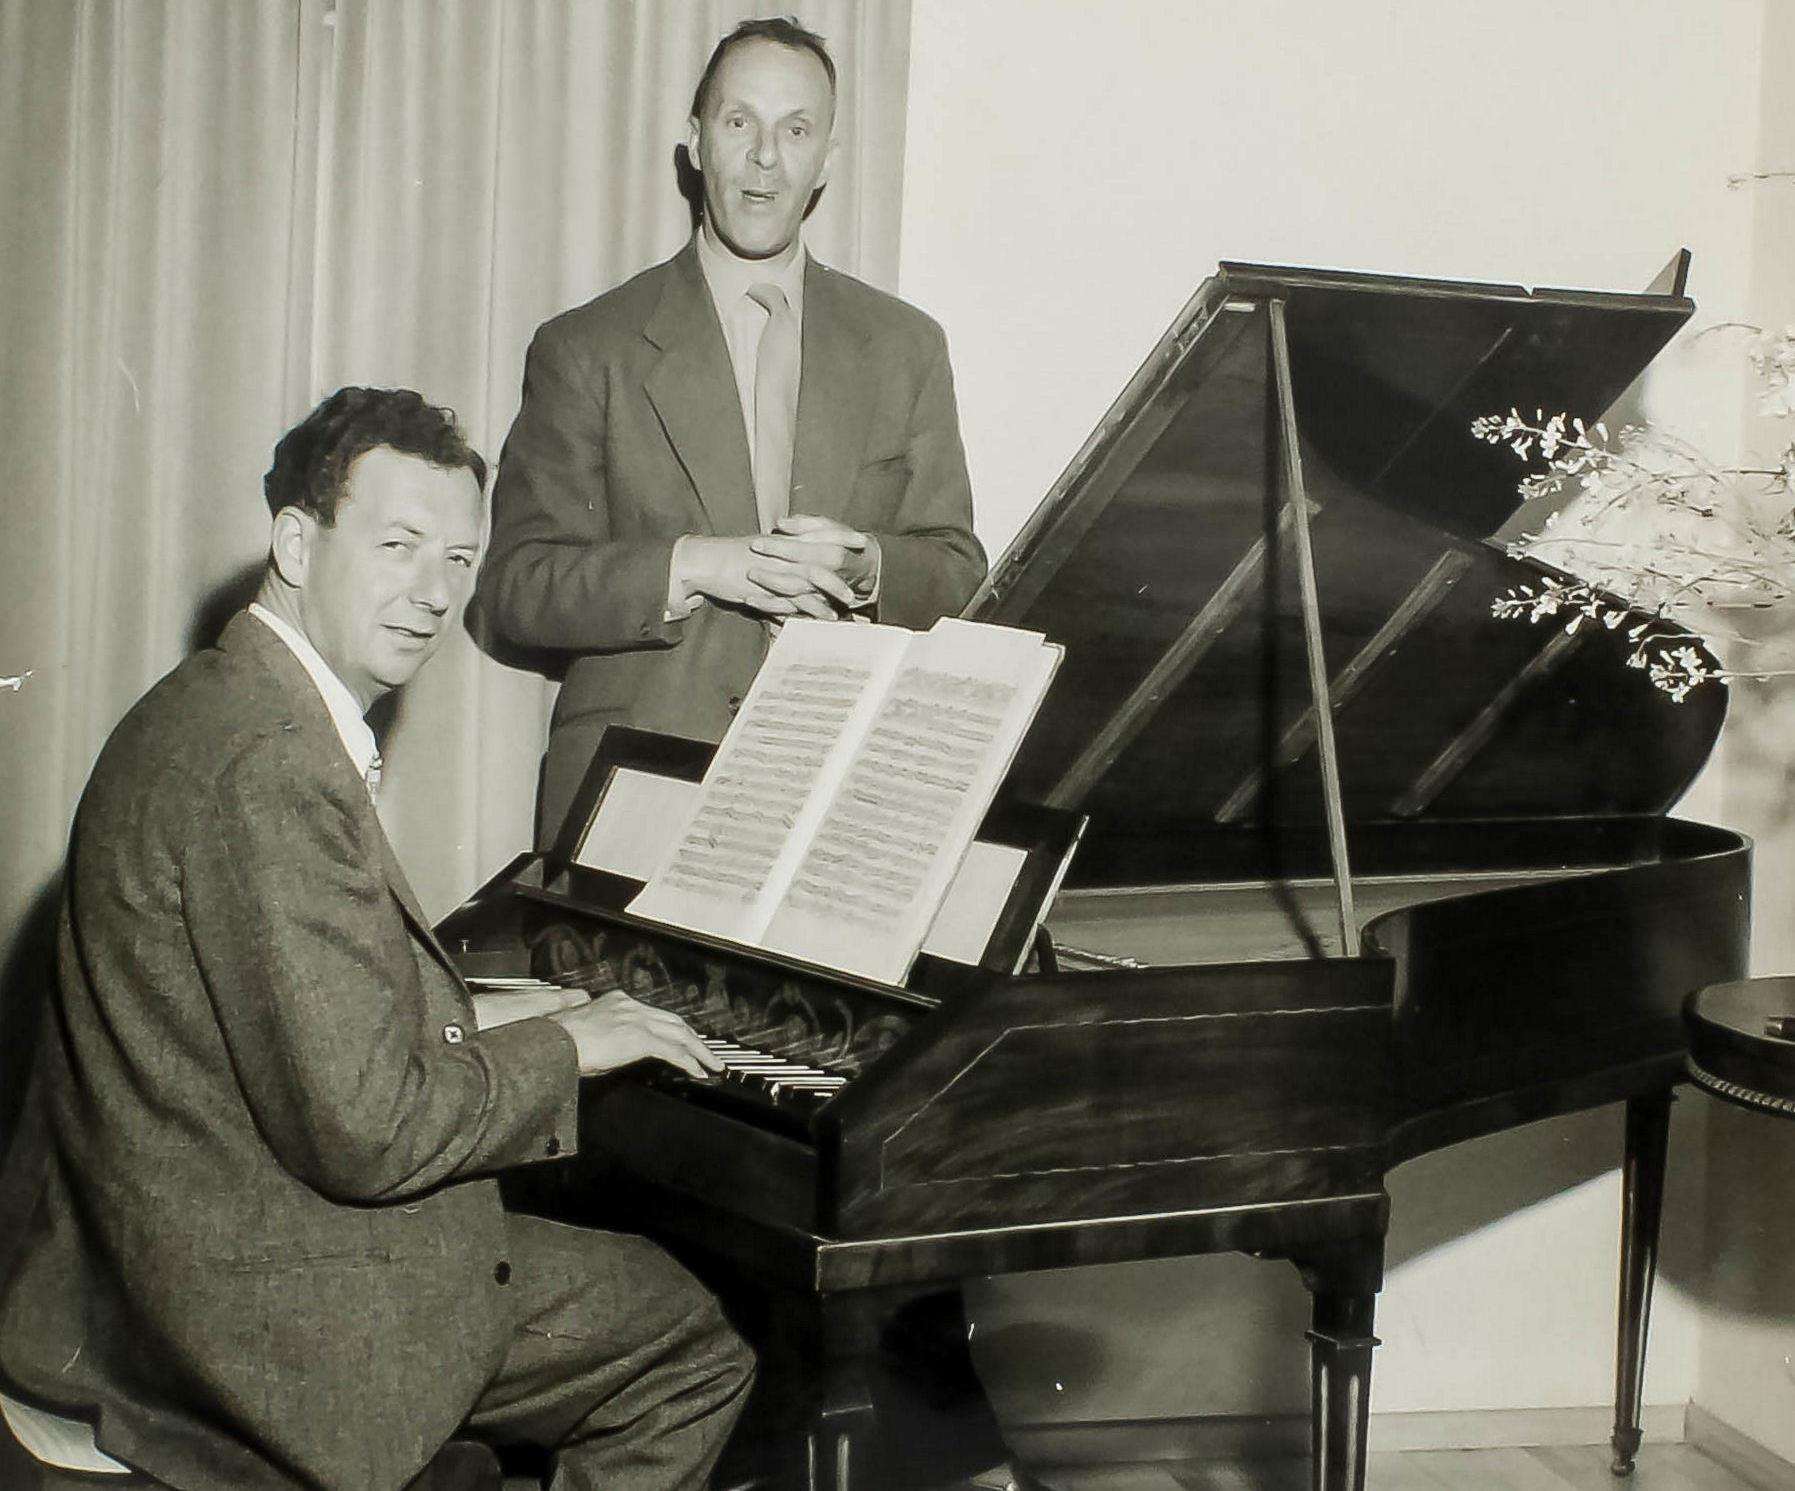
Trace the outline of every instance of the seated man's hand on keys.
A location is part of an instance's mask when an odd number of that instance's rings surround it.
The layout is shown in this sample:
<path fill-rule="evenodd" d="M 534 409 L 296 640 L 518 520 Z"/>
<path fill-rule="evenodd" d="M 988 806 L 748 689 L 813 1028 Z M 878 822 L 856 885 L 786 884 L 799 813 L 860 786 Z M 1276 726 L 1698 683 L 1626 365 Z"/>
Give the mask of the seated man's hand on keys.
<path fill-rule="evenodd" d="M 581 1076 L 598 1075 L 648 1058 L 663 1061 L 700 1080 L 711 1077 L 722 1069 L 722 1063 L 679 1016 L 640 1002 L 617 990 L 601 995 L 578 1008 L 548 1015 L 575 1039 Z"/>

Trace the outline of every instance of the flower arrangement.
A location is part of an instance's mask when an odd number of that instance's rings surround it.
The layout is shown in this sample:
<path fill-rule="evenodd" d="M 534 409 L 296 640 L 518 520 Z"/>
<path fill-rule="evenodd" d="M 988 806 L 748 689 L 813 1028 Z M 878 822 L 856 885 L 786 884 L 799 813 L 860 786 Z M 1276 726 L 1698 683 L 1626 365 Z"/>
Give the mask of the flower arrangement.
<path fill-rule="evenodd" d="M 1777 666 L 1776 650 L 1788 640 L 1765 622 L 1795 597 L 1795 439 L 1768 465 L 1722 465 L 1692 444 L 1653 424 L 1623 426 L 1612 436 L 1604 424 L 1537 411 L 1532 421 L 1513 410 L 1473 421 L 1473 436 L 1547 463 L 1518 484 L 1527 500 L 1570 497 L 1538 530 L 1509 544 L 1510 555 L 1544 561 L 1562 573 L 1510 590 L 1491 604 L 1497 618 L 1560 621 L 1570 633 L 1587 624 L 1626 630 L 1630 666 L 1646 670 L 1653 684 L 1678 702 L 1708 680 L 1761 680 L 1795 675 L 1795 667 Z M 1795 416 L 1795 325 L 1772 334 L 1726 322 L 1725 327 L 1753 332 L 1747 354 L 1762 386 L 1758 412 L 1781 421 Z"/>

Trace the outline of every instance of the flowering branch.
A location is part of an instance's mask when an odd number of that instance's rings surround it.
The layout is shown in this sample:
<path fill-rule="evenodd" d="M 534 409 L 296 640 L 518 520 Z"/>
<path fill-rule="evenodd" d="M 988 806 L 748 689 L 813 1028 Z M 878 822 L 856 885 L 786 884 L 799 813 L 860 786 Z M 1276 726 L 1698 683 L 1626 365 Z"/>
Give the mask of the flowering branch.
<path fill-rule="evenodd" d="M 1569 495 L 1569 503 L 1548 517 L 1542 529 L 1508 545 L 1513 557 L 1549 558 L 1567 574 L 1516 587 L 1491 605 L 1497 618 L 1561 622 L 1569 633 L 1588 623 L 1626 631 L 1630 665 L 1647 671 L 1653 684 L 1678 701 L 1710 679 L 1764 679 L 1795 676 L 1795 668 L 1717 666 L 1686 634 L 1684 627 L 1744 648 L 1764 645 L 1729 620 L 1728 613 L 1763 612 L 1795 600 L 1795 441 L 1770 464 L 1720 466 L 1689 443 L 1651 425 L 1627 425 L 1611 436 L 1606 426 L 1537 410 L 1531 420 L 1512 410 L 1472 421 L 1474 437 L 1508 447 L 1523 460 L 1537 454 L 1547 466 L 1521 480 L 1517 489 L 1526 500 Z M 1795 414 L 1795 332 L 1795 325 L 1774 336 L 1757 332 L 1746 352 L 1762 385 L 1759 412 L 1782 420 Z"/>

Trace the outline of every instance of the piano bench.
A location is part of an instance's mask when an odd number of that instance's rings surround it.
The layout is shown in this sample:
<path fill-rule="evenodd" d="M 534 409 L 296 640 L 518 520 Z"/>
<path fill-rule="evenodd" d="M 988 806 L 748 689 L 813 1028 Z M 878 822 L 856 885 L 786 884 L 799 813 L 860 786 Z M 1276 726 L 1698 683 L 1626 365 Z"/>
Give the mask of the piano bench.
<path fill-rule="evenodd" d="M 1689 1078 L 1697 1085 L 1723 1099 L 1757 1111 L 1795 1119 L 1795 976 L 1757 978 L 1711 985 L 1690 995 L 1683 1008 L 1689 1048 L 1686 1065 Z"/>
<path fill-rule="evenodd" d="M 64 1486 L 104 1486 L 119 1491 L 139 1491 L 154 1484 L 96 1448 L 92 1426 L 87 1421 L 65 1417 L 0 1393 L 0 1423 L 38 1471 L 38 1480 L 30 1483 L 34 1491 L 41 1485 L 45 1491 L 61 1491 Z"/>
<path fill-rule="evenodd" d="M 14 1443 L 24 1451 L 37 1479 L 25 1481 L 18 1491 L 156 1491 L 162 1484 L 134 1471 L 96 1448 L 92 1426 L 83 1420 L 67 1418 L 0 1394 L 0 1440 L 9 1430 Z M 498 1458 L 485 1445 L 465 1440 L 449 1440 L 410 1484 L 405 1491 L 503 1491 Z"/>

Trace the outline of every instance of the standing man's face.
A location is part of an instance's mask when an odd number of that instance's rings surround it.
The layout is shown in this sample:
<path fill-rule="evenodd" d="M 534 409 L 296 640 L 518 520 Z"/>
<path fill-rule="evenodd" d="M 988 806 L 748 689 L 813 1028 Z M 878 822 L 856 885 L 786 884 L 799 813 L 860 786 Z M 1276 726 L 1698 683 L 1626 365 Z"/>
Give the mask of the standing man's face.
<path fill-rule="evenodd" d="M 821 61 L 811 53 L 762 38 L 739 43 L 727 52 L 712 81 L 703 117 L 690 120 L 688 148 L 703 177 L 706 227 L 723 246 L 742 258 L 771 260 L 794 245 L 808 202 L 827 177 L 834 104 L 832 89 Z"/>

